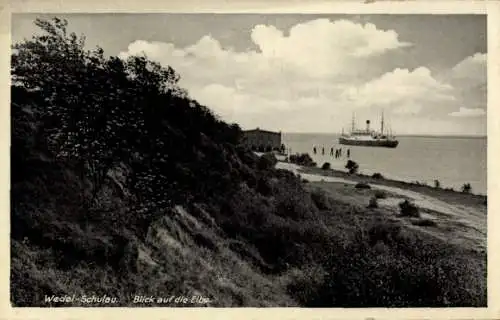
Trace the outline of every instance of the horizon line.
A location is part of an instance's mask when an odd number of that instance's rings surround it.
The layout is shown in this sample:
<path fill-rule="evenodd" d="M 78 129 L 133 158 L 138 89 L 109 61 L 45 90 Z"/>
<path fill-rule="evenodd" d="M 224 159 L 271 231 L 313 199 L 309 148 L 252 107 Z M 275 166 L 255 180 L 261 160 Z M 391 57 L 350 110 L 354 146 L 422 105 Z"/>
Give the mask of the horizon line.
<path fill-rule="evenodd" d="M 442 133 L 428 134 L 408 133 L 404 133 L 406 134 L 400 133 L 402 134 L 397 134 L 397 136 L 404 137 L 454 137 L 483 138 L 487 138 L 487 134 L 456 134 Z M 342 133 L 334 132 L 301 132 L 283 131 L 284 130 L 280 131 L 284 134 L 319 134 L 323 135 L 332 134 L 340 134 Z"/>

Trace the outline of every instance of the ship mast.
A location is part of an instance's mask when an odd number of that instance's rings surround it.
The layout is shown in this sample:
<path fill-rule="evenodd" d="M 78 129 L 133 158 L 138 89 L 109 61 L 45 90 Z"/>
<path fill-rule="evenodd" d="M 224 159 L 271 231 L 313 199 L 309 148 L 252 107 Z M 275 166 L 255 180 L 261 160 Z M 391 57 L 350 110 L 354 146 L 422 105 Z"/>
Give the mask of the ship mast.
<path fill-rule="evenodd" d="M 381 135 L 383 135 L 384 131 L 384 113 L 382 109 L 381 125 Z"/>
<path fill-rule="evenodd" d="M 355 128 L 355 116 L 353 112 L 352 117 L 352 127 L 351 132 L 354 132 Z"/>

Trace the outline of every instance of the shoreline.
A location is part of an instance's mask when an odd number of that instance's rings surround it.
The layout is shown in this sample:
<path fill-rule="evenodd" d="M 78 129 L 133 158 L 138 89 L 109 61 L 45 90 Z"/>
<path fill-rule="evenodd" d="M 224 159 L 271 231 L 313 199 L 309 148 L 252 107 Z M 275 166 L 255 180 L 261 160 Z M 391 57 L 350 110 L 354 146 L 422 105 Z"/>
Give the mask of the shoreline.
<path fill-rule="evenodd" d="M 349 174 L 347 169 L 344 168 L 345 164 L 348 159 L 332 159 L 329 161 L 324 161 L 330 163 L 332 169 L 325 170 L 320 167 L 320 163 L 316 162 L 316 166 L 314 167 L 305 166 L 296 164 L 287 160 L 290 155 L 286 154 L 279 154 L 273 153 L 278 162 L 294 164 L 296 166 L 300 167 L 300 171 L 304 173 L 341 178 L 353 180 L 356 179 L 368 179 L 371 181 L 360 181 L 362 182 L 366 182 L 382 184 L 394 187 L 413 187 L 431 190 L 433 193 L 440 190 L 447 193 L 453 193 L 461 195 L 470 195 L 480 197 L 482 197 L 483 200 L 487 198 L 487 193 L 474 193 L 474 191 L 467 193 L 462 192 L 458 189 L 452 187 L 442 186 L 436 188 L 424 181 L 406 179 L 404 178 L 395 176 L 389 173 L 385 173 L 377 172 L 374 170 L 363 170 L 364 173 L 360 172 L 353 174 Z M 373 178 L 372 175 L 376 173 L 380 173 L 383 178 Z M 259 157 L 266 153 L 263 152 L 253 152 Z"/>
<path fill-rule="evenodd" d="M 349 174 L 348 172 L 337 169 L 328 169 L 326 170 L 319 167 L 311 167 L 303 166 L 284 161 L 279 161 L 279 163 L 296 165 L 296 172 L 301 175 L 305 174 L 323 177 L 328 177 L 352 181 L 356 183 L 364 183 L 391 187 L 416 192 L 428 196 L 434 197 L 446 202 L 450 202 L 462 205 L 473 206 L 487 206 L 487 195 L 459 192 L 461 191 L 441 188 L 437 188 L 427 185 L 421 184 L 417 184 L 413 182 L 398 180 L 384 177 L 382 173 L 382 178 L 375 178 L 370 175 L 360 173 L 354 174 Z M 343 183 L 339 181 L 330 181 L 334 183 Z"/>
<path fill-rule="evenodd" d="M 373 178 L 372 176 L 359 173 L 357 174 L 351 174 L 336 169 L 324 170 L 320 168 L 314 168 L 304 167 L 300 166 L 299 173 L 304 173 L 341 178 L 349 180 L 371 184 L 375 184 L 403 189 L 420 193 L 422 194 L 439 198 L 445 201 L 450 201 L 462 204 L 471 205 L 485 205 L 487 199 L 487 195 L 483 195 L 471 193 L 465 193 L 455 190 L 449 190 L 441 188 L 436 188 L 428 185 L 418 184 L 413 182 L 409 182 L 382 177 L 383 178 Z"/>

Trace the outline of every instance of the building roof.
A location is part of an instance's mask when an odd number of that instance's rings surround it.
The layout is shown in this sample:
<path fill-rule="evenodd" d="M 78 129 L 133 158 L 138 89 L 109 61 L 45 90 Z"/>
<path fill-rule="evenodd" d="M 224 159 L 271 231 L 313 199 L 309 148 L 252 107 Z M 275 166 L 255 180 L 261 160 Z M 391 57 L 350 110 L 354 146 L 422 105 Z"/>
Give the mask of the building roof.
<path fill-rule="evenodd" d="M 254 132 L 258 132 L 272 134 L 281 134 L 281 132 L 276 132 L 265 130 L 259 129 L 261 128 L 257 128 L 255 129 L 242 131 L 245 133 Z"/>

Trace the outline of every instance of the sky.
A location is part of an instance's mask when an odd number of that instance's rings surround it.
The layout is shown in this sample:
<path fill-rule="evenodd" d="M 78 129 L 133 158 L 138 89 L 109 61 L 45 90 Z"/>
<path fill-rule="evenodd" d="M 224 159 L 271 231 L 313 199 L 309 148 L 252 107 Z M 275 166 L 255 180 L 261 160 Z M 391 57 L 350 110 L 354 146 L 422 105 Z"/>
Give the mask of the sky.
<path fill-rule="evenodd" d="M 486 64 L 487 58 L 486 15 L 355 15 L 241 14 L 56 14 L 69 21 L 69 30 L 85 35 L 88 48 L 100 45 L 107 55 L 123 57 L 145 54 L 151 59 L 174 68 L 181 76 L 180 85 L 189 91 L 190 96 L 211 109 L 225 121 L 238 123 L 243 129 L 259 128 L 287 132 L 307 132 L 338 133 L 344 128 L 349 129 L 353 113 L 360 128 L 367 119 L 371 120 L 372 126 L 379 127 L 380 115 L 384 111 L 386 122 L 395 134 L 486 135 Z M 14 14 L 12 18 L 12 42 L 18 42 L 40 32 L 33 23 L 35 17 L 52 18 L 48 14 Z"/>

